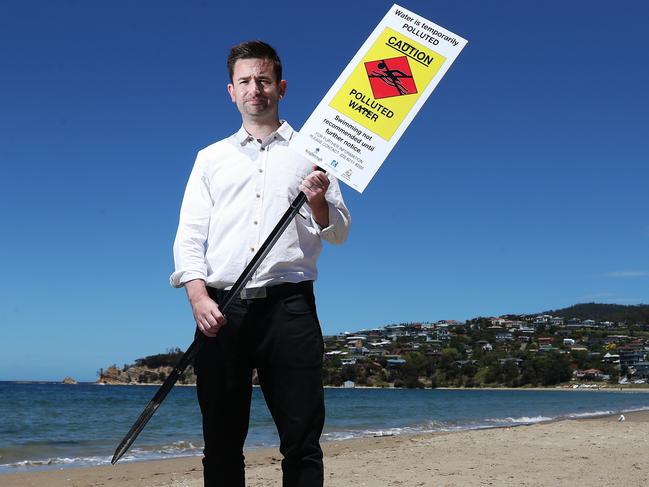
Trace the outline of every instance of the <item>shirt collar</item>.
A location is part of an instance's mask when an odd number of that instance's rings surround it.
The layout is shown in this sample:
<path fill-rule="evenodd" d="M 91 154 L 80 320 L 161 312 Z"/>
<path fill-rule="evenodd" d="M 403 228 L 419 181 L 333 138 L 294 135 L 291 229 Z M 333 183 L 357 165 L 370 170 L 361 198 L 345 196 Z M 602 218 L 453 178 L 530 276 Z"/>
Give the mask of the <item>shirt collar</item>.
<path fill-rule="evenodd" d="M 273 140 L 290 141 L 293 135 L 294 131 L 288 122 L 283 119 L 279 128 L 268 136 L 262 143 L 262 145 L 269 145 Z M 251 136 L 242 125 L 235 135 L 237 141 L 242 147 L 251 142 L 256 140 Z"/>

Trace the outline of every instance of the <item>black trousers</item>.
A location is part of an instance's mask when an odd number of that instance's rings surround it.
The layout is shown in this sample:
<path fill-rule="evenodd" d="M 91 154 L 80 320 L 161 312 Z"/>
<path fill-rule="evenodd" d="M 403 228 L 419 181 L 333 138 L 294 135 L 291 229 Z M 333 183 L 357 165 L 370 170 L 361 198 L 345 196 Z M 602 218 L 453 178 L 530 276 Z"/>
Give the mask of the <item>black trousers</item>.
<path fill-rule="evenodd" d="M 269 297 L 251 300 L 235 299 L 227 310 L 227 324 L 220 329 L 216 337 L 208 339 L 195 360 L 198 398 L 203 418 L 204 450 L 204 482 L 206 487 L 245 487 L 244 461 L 243 448 L 248 429 L 252 388 L 252 369 L 257 368 L 260 386 L 279 433 L 284 487 L 319 487 L 323 485 L 323 471 L 322 452 L 319 442 L 325 419 L 322 373 L 323 342 L 311 282 L 296 284 L 284 284 L 270 288 Z M 224 291 L 208 288 L 211 297 L 218 303 L 225 295 Z"/>

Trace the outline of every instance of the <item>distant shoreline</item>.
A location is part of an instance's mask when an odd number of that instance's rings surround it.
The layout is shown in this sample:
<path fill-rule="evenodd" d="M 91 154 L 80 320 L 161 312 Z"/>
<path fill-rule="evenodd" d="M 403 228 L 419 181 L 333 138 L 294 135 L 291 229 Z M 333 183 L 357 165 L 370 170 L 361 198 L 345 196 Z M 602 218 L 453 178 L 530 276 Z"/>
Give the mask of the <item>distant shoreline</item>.
<path fill-rule="evenodd" d="M 481 387 L 448 387 L 424 388 L 427 390 L 441 390 L 484 391 L 488 390 L 495 391 L 555 391 L 596 392 L 628 392 L 649 393 L 649 384 L 638 387 L 630 386 L 617 386 L 609 385 L 599 386 L 596 384 L 580 384 L 579 387 L 573 387 L 573 384 L 567 384 L 548 387 L 501 387 L 497 386 Z M 164 383 L 133 383 L 111 382 L 79 382 L 76 384 L 66 384 L 61 381 L 37 381 L 22 380 L 18 381 L 0 381 L 1 382 L 17 384 L 57 384 L 73 386 L 80 385 L 111 386 L 155 386 L 159 387 Z M 355 385 L 352 389 L 384 389 L 407 390 L 409 388 L 391 386 L 385 387 L 379 387 L 359 385 Z M 176 383 L 173 387 L 195 387 L 197 384 L 186 384 Z M 325 385 L 324 389 L 347 389 L 343 386 L 337 386 Z M 259 387 L 257 384 L 252 387 Z"/>

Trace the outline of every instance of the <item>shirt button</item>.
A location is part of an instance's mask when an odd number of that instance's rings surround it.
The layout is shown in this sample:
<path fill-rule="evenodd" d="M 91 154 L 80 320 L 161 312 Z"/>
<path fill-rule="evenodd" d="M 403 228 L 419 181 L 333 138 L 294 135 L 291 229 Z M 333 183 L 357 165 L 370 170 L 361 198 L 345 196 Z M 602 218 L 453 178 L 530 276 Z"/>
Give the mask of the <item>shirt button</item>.
<path fill-rule="evenodd" d="M 263 169 L 259 168 L 261 169 L 258 169 L 258 172 L 261 173 L 263 172 Z"/>
<path fill-rule="evenodd" d="M 258 223 L 258 221 L 256 220 L 252 222 L 254 223 L 252 224 L 257 225 Z"/>
<path fill-rule="evenodd" d="M 256 196 L 258 198 L 262 197 L 261 196 L 261 194 L 257 193 Z"/>
<path fill-rule="evenodd" d="M 253 248 L 252 246 L 250 249 L 251 252 L 254 252 L 255 250 L 254 246 Z"/>
<path fill-rule="evenodd" d="M 265 147 L 261 147 L 260 150 L 263 151 L 265 150 Z"/>

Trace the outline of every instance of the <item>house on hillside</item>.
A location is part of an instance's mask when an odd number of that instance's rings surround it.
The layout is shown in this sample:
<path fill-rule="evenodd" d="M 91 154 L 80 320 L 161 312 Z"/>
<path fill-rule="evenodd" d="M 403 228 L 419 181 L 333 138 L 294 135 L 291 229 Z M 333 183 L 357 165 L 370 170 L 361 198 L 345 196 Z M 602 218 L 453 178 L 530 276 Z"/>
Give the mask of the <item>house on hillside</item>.
<path fill-rule="evenodd" d="M 493 346 L 486 340 L 478 340 L 476 343 L 476 345 L 482 349 L 484 351 L 491 351 L 493 350 Z"/>
<path fill-rule="evenodd" d="M 397 368 L 402 366 L 406 364 L 406 360 L 401 358 L 391 358 L 387 360 L 387 367 L 390 368 Z"/>
<path fill-rule="evenodd" d="M 507 323 L 506 324 L 505 328 L 513 330 L 521 330 L 519 329 L 524 328 L 528 325 L 526 323 L 522 321 L 515 320 Z"/>
<path fill-rule="evenodd" d="M 642 362 L 638 362 L 633 366 L 629 368 L 629 373 L 631 373 L 634 379 L 643 378 L 649 378 L 649 362 L 645 361 L 640 361 Z"/>
<path fill-rule="evenodd" d="M 582 323 L 580 319 L 576 318 L 572 318 L 567 321 L 566 326 L 567 328 L 572 329 L 577 329 L 582 328 Z"/>
<path fill-rule="evenodd" d="M 501 342 L 509 341 L 513 340 L 513 336 L 512 332 L 503 330 L 496 333 L 495 337 L 496 341 Z"/>
<path fill-rule="evenodd" d="M 605 377 L 601 370 L 592 368 L 594 369 L 576 370 L 573 374 L 576 379 L 587 380 L 603 380 Z"/>
<path fill-rule="evenodd" d="M 439 325 L 438 324 L 436 332 L 438 341 L 439 340 L 450 340 L 451 336 L 450 329 L 449 331 L 448 325 L 443 324 L 445 325 Z"/>
<path fill-rule="evenodd" d="M 519 367 L 523 361 L 524 360 L 512 357 L 509 357 L 505 358 L 499 359 L 499 363 L 502 367 L 508 363 L 513 363 Z"/>
<path fill-rule="evenodd" d="M 347 355 L 347 352 L 344 352 L 340 350 L 333 350 L 331 351 L 325 352 L 325 354 L 324 355 L 328 357 L 334 357 L 343 355 Z"/>
<path fill-rule="evenodd" d="M 362 357 L 369 354 L 369 349 L 365 347 L 361 346 L 362 347 L 351 347 L 349 348 L 349 352 L 352 356 L 357 357 Z"/>
<path fill-rule="evenodd" d="M 367 355 L 369 357 L 381 357 L 386 355 L 386 350 L 381 348 L 372 348 L 374 349 L 369 349 L 369 351 Z"/>
<path fill-rule="evenodd" d="M 453 363 L 460 368 L 466 365 L 477 365 L 478 363 L 478 361 L 474 360 L 457 360 Z"/>
<path fill-rule="evenodd" d="M 631 367 L 635 366 L 639 363 L 645 361 L 645 354 L 643 350 L 638 350 L 630 349 L 626 347 L 618 347 L 619 358 L 619 362 L 621 367 Z"/>

